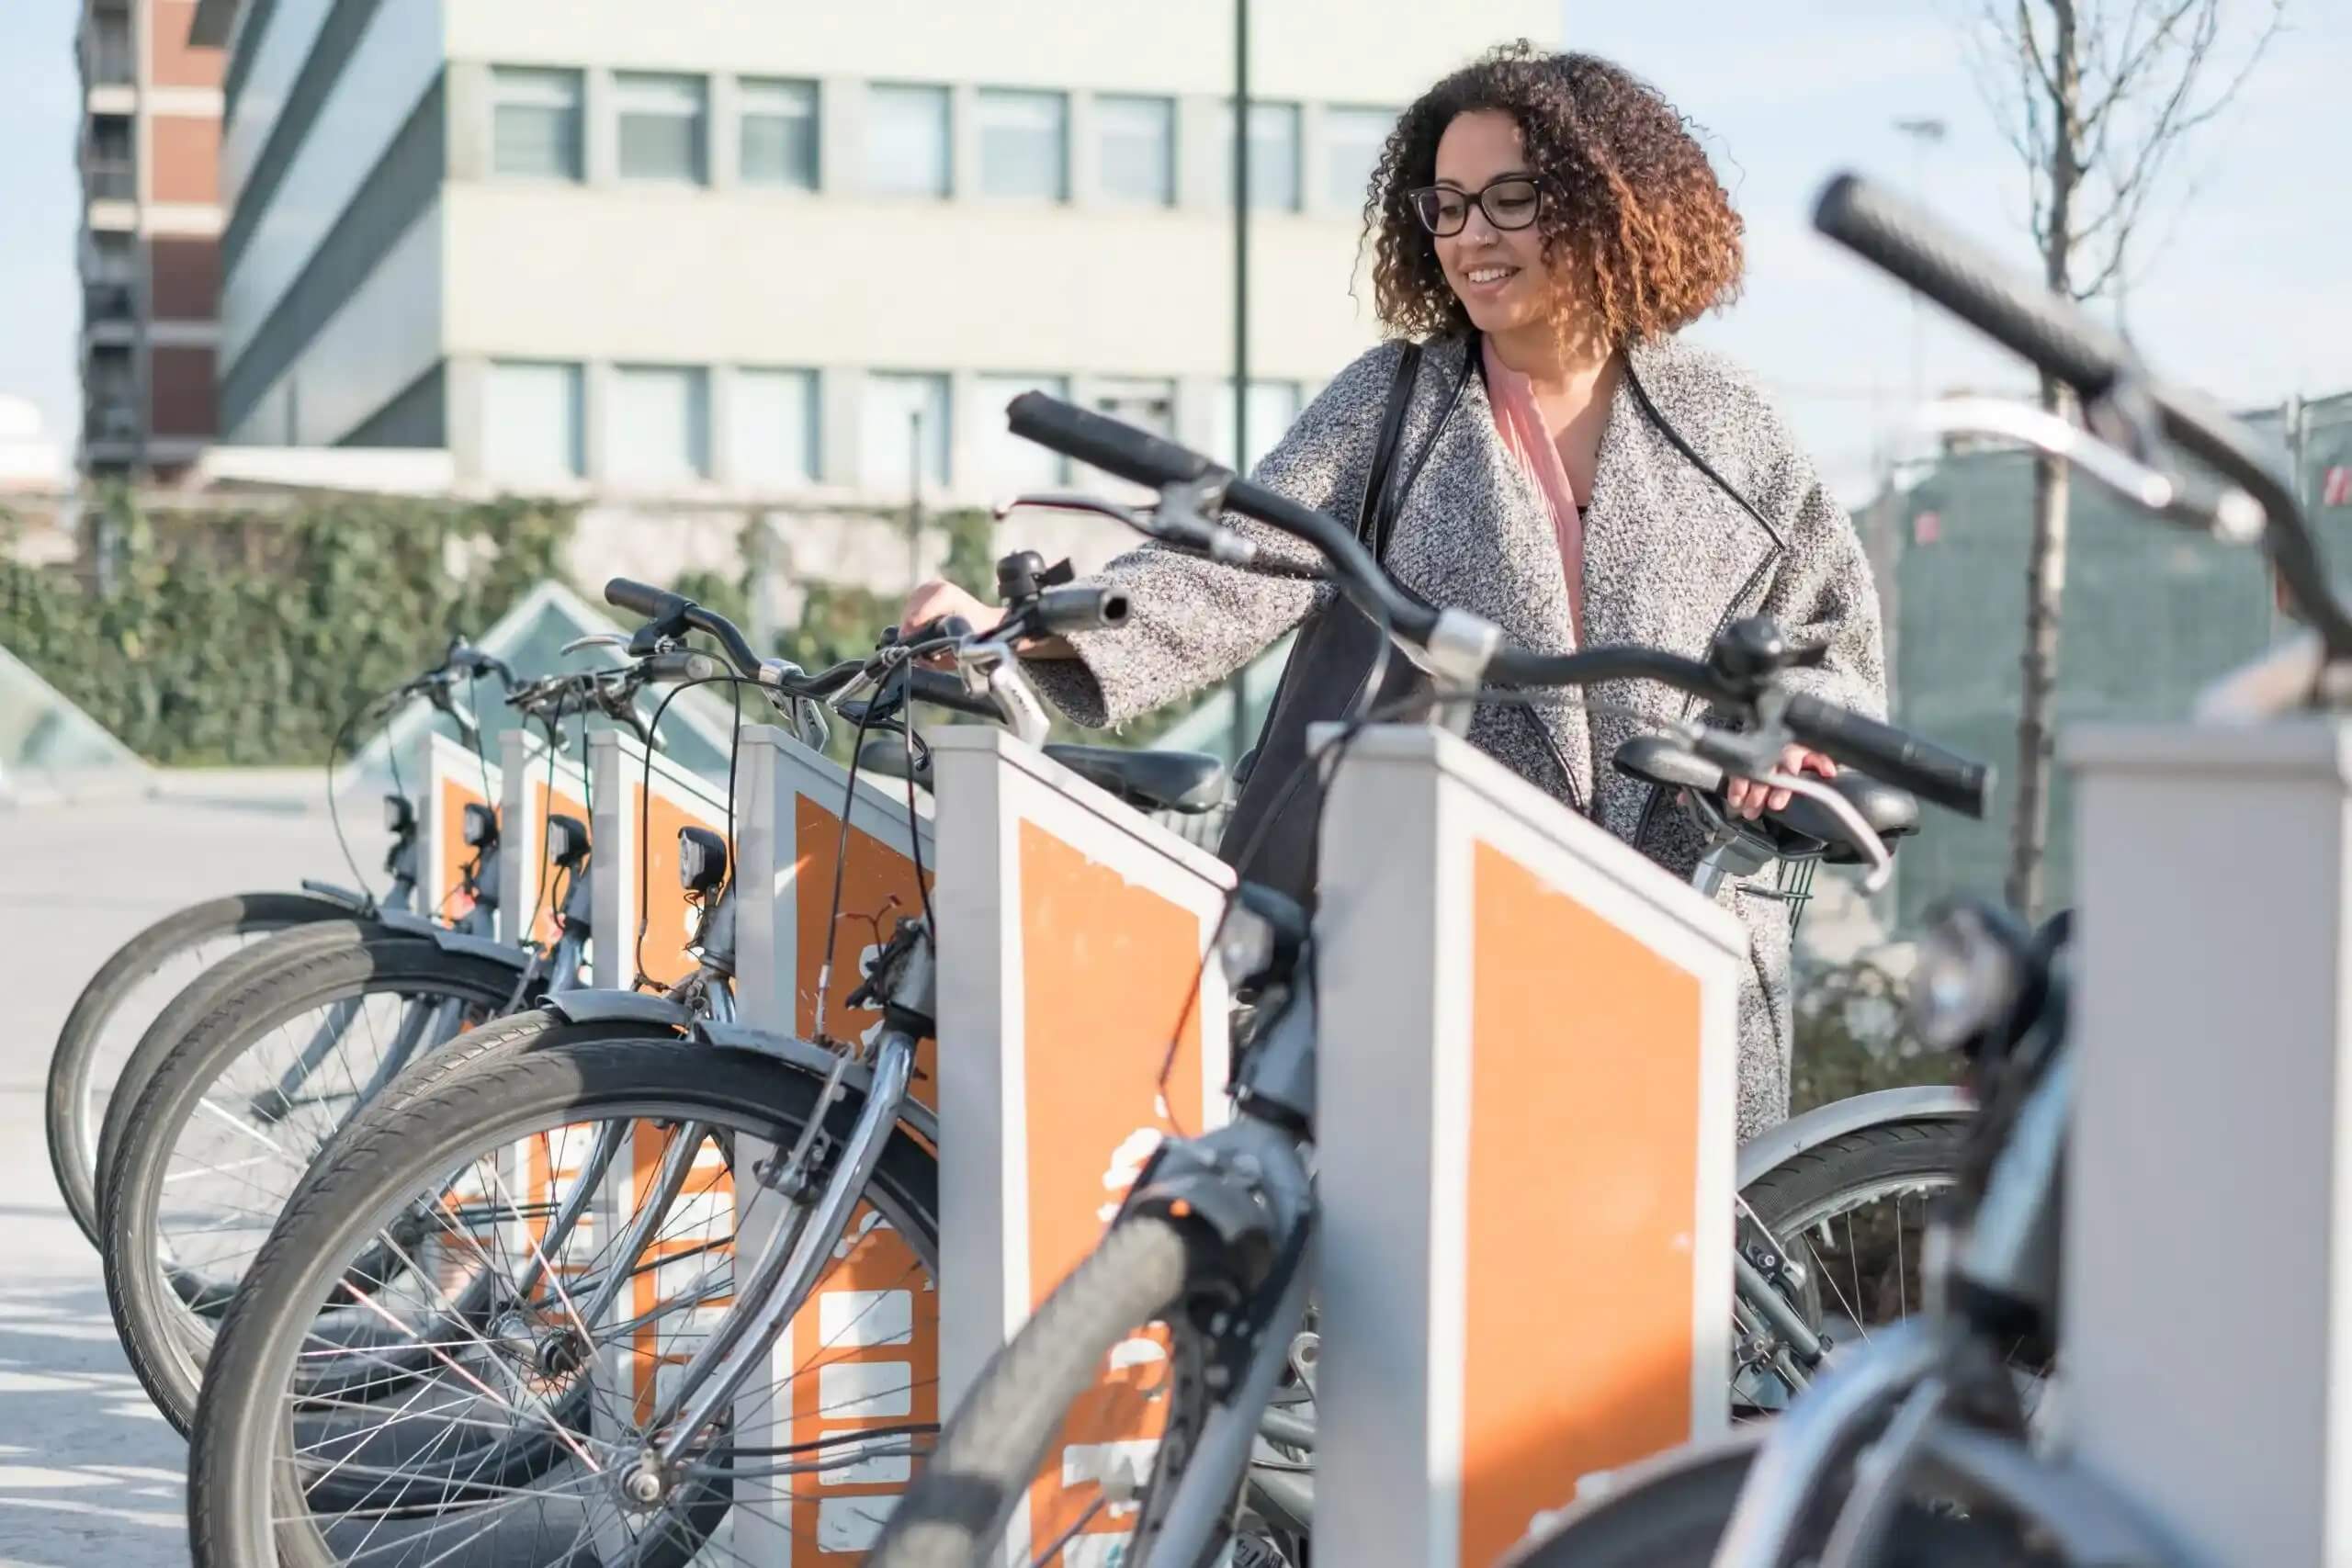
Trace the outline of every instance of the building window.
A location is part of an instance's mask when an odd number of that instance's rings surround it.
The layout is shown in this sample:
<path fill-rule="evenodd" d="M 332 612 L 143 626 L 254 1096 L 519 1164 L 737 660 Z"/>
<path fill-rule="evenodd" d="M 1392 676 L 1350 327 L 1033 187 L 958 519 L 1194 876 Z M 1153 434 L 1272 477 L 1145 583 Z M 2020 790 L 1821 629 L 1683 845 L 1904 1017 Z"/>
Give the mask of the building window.
<path fill-rule="evenodd" d="M 91 82 L 96 85 L 130 85 L 136 83 L 130 19 L 127 10 L 103 7 L 91 14 L 90 53 L 88 63 Z"/>
<path fill-rule="evenodd" d="M 1323 119 L 1327 155 L 1327 195 L 1332 206 L 1345 212 L 1359 212 L 1367 199 L 1371 182 L 1388 137 L 1399 115 L 1389 108 L 1334 107 L 1326 109 Z"/>
<path fill-rule="evenodd" d="M 1129 378 L 1096 382 L 1089 400 L 1096 412 L 1170 440 L 1175 438 L 1173 382 L 1163 378 Z"/>
<path fill-rule="evenodd" d="M 1234 454 L 1235 402 L 1231 381 L 1220 383 L 1216 401 L 1213 450 L 1223 463 L 1248 473 L 1279 441 L 1297 417 L 1301 406 L 1300 389 L 1295 381 L 1252 380 L 1248 388 L 1246 446 L 1238 462 Z"/>
<path fill-rule="evenodd" d="M 489 368 L 483 422 L 484 468 L 492 479 L 513 481 L 536 481 L 578 478 L 583 471 L 582 371 L 578 364 L 531 362 L 493 362 Z"/>
<path fill-rule="evenodd" d="M 912 488 L 913 459 L 918 451 L 924 482 L 944 487 L 949 478 L 949 384 L 946 376 L 932 374 L 875 373 L 866 378 L 861 413 L 861 480 L 869 490 L 890 494 L 908 494 Z"/>
<path fill-rule="evenodd" d="M 701 479 L 709 477 L 708 378 L 705 369 L 685 367 L 634 366 L 618 367 L 615 373 L 610 409 L 605 421 L 605 471 L 616 480 L 635 484 L 662 484 Z"/>
<path fill-rule="evenodd" d="M 744 484 L 789 487 L 812 483 L 820 474 L 816 375 L 808 370 L 742 369 L 733 378 L 728 423 L 734 480 Z"/>
<path fill-rule="evenodd" d="M 951 193 L 950 96 L 944 86 L 875 85 L 868 87 L 865 127 L 865 188 L 876 194 L 945 197 Z"/>
<path fill-rule="evenodd" d="M 740 179 L 745 184 L 814 191 L 818 186 L 818 93 L 814 82 L 745 79 L 739 85 L 740 142 Z"/>
<path fill-rule="evenodd" d="M 977 410 L 985 481 L 993 499 L 1007 499 L 1019 492 L 1059 487 L 1069 481 L 1069 462 L 1052 449 L 1016 435 L 1007 428 L 1005 410 L 1012 399 L 1027 391 L 1039 391 L 1067 401 L 1069 388 L 1066 377 L 1001 375 L 978 376 Z"/>
<path fill-rule="evenodd" d="M 1252 206 L 1295 212 L 1300 207 L 1300 110 L 1295 104 L 1251 103 L 1250 112 L 1250 198 Z M 1232 198 L 1234 112 L 1229 103 L 1226 106 L 1221 187 L 1227 205 Z"/>
<path fill-rule="evenodd" d="M 500 175 L 577 181 L 582 177 L 582 77 L 577 71 L 497 67 L 492 72 L 492 168 Z"/>
<path fill-rule="evenodd" d="M 1175 105 L 1166 97 L 1104 96 L 1095 100 L 1099 177 L 1102 195 L 1112 200 L 1155 206 L 1172 205 L 1175 194 Z"/>
<path fill-rule="evenodd" d="M 616 107 L 618 172 L 624 179 L 697 184 L 707 180 L 706 157 L 707 82 L 702 76 L 616 73 L 613 82 Z"/>
<path fill-rule="evenodd" d="M 983 193 L 991 197 L 1062 201 L 1068 197 L 1068 97 L 1064 93 L 981 89 L 978 96 L 980 143 L 980 183 Z"/>

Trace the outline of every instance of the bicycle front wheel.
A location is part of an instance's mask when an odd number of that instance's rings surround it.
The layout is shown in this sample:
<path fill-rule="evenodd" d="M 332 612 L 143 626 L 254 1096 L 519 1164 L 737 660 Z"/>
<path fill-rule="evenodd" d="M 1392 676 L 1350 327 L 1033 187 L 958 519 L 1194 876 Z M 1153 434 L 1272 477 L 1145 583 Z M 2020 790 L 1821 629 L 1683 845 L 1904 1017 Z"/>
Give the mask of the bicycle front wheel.
<path fill-rule="evenodd" d="M 356 1120 L 283 1214 L 222 1326 L 191 1442 L 190 1523 L 197 1562 L 243 1567 L 407 1564 L 681 1564 L 706 1549 L 727 1562 L 792 1548 L 794 1557 L 859 1551 L 872 1540 L 936 1421 L 936 1163 L 903 1132 L 895 1132 L 826 1272 L 754 1374 L 651 1497 L 628 1489 L 684 1367 L 734 1310 L 738 1260 L 796 1231 L 802 1209 L 764 1179 L 761 1148 L 793 1147 L 817 1111 L 821 1082 L 774 1060 L 665 1039 L 626 1038 L 487 1050 L 424 1089 L 404 1089 Z M 838 1147 L 859 1111 L 854 1096 L 824 1114 L 824 1139 Z M 327 1413 L 344 1418 L 324 1441 L 314 1435 Z"/>
<path fill-rule="evenodd" d="M 183 1433 L 192 1419 L 212 1331 L 265 1235 L 334 1132 L 401 1069 L 507 1005 L 517 973 L 489 958 L 445 952 L 429 941 L 388 934 L 371 942 L 329 942 L 299 932 L 286 940 L 284 961 L 243 970 L 240 983 L 184 1036 L 148 1082 L 125 1124 L 101 1219 L 108 1300 L 129 1359 L 159 1409 Z"/>
<path fill-rule="evenodd" d="M 353 917 L 349 906 L 315 895 L 268 892 L 231 895 L 181 909 L 141 931 L 108 958 L 78 996 L 53 1048 L 47 1082 L 45 1124 L 51 1165 L 65 1206 L 85 1235 L 97 1244 L 99 1202 L 96 1187 L 100 1126 L 117 1092 L 135 1094 L 146 1074 L 121 1080 L 144 1032 L 186 987 L 261 938 L 297 926 Z"/>
<path fill-rule="evenodd" d="M 1538 1525 L 1501 1568 L 1709 1568 L 1753 1461 L 1757 1446 L 1750 1441 L 1668 1455 L 1634 1471 L 1600 1498 L 1573 1506 Z M 1971 1518 L 1905 1503 L 1894 1524 L 1885 1552 L 1871 1559 L 1876 1568 L 2052 1568 L 2052 1560 L 2030 1548 L 2007 1522 Z M 1830 1487 L 1805 1560 L 1821 1549 L 1845 1488 Z"/>
<path fill-rule="evenodd" d="M 1153 1528 L 1152 1494 L 1172 1490 L 1208 1409 L 1200 1337 L 1175 1309 L 1186 1292 L 1188 1247 L 1177 1226 L 1156 1217 L 1134 1216 L 1119 1222 L 1058 1286 L 1007 1345 L 992 1357 L 943 1432 L 922 1475 L 895 1510 L 866 1568 L 959 1568 L 999 1560 L 998 1545 L 1081 1393 L 1095 1383 L 1118 1347 L 1140 1339 L 1155 1325 L 1166 1325 L 1166 1357 L 1142 1359 L 1155 1372 L 1140 1395 L 1165 1407 L 1165 1417 L 1139 1509 L 1101 1506 L 1073 1521 L 1035 1520 L 1023 1561 L 1136 1562 L 1138 1538 Z M 1148 1478 L 1102 1479 L 1104 1499 Z M 1201 1560 L 1216 1562 L 1231 1532 L 1222 1529 Z"/>

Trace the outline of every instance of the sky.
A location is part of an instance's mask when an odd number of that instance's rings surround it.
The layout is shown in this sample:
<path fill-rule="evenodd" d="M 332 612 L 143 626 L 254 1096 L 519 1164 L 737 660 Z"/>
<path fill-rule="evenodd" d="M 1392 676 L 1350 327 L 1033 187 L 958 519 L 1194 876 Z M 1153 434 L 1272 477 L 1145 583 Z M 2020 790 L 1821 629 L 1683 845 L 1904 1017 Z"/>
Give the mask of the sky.
<path fill-rule="evenodd" d="M 1749 277 L 1738 304 L 1692 331 L 1747 364 L 1775 393 L 1822 469 L 1850 502 L 1869 493 L 1877 459 L 1912 406 L 1913 320 L 1907 295 L 1809 231 L 1811 197 L 1836 170 L 1854 168 L 1901 184 L 1986 243 L 2030 265 L 2023 172 L 1985 107 L 1966 45 L 1968 0 L 1565 0 L 1562 36 L 1567 46 L 1610 56 L 1650 79 L 1699 127 L 1748 225 Z M 2177 164 L 2128 295 L 2124 323 L 2155 369 L 2241 406 L 2352 389 L 2352 2 L 2288 0 L 2288 25 L 2229 114 L 2204 129 Z M 74 0 L 0 0 L 0 391 L 32 397 L 66 448 L 76 423 Z M 2025 387 L 2020 367 L 1952 322 L 1929 318 L 1922 333 L 1926 389 Z M 1920 155 L 1893 122 L 1927 115 L 1945 120 L 1947 139 Z M 2264 9 L 2263 0 L 2226 0 L 2241 18 Z"/>

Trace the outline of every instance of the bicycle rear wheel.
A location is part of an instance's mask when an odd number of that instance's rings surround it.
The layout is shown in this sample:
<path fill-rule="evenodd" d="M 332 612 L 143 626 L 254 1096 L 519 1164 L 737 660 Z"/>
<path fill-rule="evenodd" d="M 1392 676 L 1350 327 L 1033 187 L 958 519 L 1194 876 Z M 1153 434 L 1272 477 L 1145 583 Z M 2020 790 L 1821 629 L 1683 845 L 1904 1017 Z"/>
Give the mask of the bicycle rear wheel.
<path fill-rule="evenodd" d="M 829 1273 L 707 1448 L 690 1453 L 656 1503 L 630 1502 L 619 1481 L 650 1440 L 655 1402 L 731 1302 L 736 1242 L 789 1227 L 797 1207 L 752 1175 L 751 1145 L 790 1145 L 815 1112 L 820 1082 L 776 1061 L 669 1040 L 632 1038 L 491 1050 L 361 1116 L 283 1214 L 222 1328 L 192 1440 L 190 1535 L 198 1563 L 254 1568 L 335 1564 L 682 1563 L 707 1548 L 725 1562 L 752 1555 L 754 1536 L 784 1534 L 802 1552 L 857 1551 L 870 1537 L 935 1416 L 936 1165 L 903 1133 L 894 1134 Z M 359 1423 L 320 1443 L 299 1436 L 322 1407 L 350 1401 L 318 1393 L 322 1365 L 384 1379 Z M 695 1174 L 666 1207 L 650 1199 L 646 1174 L 677 1152 Z M 399 1280 L 355 1291 L 354 1262 L 392 1247 L 404 1260 Z M 588 1157 L 604 1128 L 624 1129 L 635 1145 L 597 1180 Z M 364 1348 L 325 1325 L 364 1312 L 382 1331 Z M 826 1113 L 826 1133 L 844 1136 L 858 1109 L 854 1099 Z M 593 1192 L 598 1205 L 586 1224 L 563 1224 L 574 1200 Z M 385 1352 L 402 1346 L 430 1361 L 431 1375 Z M 593 1310 L 600 1292 L 625 1285 L 605 1315 Z M 398 1233 L 419 1217 L 428 1221 L 413 1244 Z"/>
<path fill-rule="evenodd" d="M 192 1418 L 211 1334 L 260 1243 L 319 1153 L 368 1097 L 386 1088 L 399 1068 L 505 1007 L 517 982 L 515 969 L 486 958 L 444 951 L 429 941 L 384 933 L 367 942 L 289 942 L 282 961 L 241 970 L 241 982 L 186 1034 L 155 1072 L 126 1122 L 102 1219 L 107 1294 L 129 1358 L 159 1409 L 184 1433 Z"/>
<path fill-rule="evenodd" d="M 188 907 L 147 927 L 113 953 L 85 985 L 69 1013 L 52 1052 L 46 1085 L 45 1128 L 49 1156 L 62 1198 L 85 1236 L 97 1244 L 99 1202 L 96 1189 L 100 1126 L 143 1032 L 187 987 L 262 937 L 309 923 L 352 918 L 350 906 L 315 895 L 263 892 L 232 895 Z M 133 1096 L 141 1073 L 128 1087 Z"/>

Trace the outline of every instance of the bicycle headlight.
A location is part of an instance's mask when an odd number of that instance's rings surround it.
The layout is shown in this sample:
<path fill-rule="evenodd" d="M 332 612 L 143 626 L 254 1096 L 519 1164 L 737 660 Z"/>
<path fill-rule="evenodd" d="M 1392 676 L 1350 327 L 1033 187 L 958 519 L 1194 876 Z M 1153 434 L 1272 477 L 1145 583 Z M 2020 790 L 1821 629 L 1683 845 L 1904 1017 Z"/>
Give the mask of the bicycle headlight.
<path fill-rule="evenodd" d="M 1958 1050 L 2008 1018 L 2025 978 L 2024 964 L 2008 915 L 1974 902 L 1957 905 L 1934 923 L 1920 943 L 1906 1009 L 1906 1024 L 1915 1041 L 1931 1050 Z"/>
<path fill-rule="evenodd" d="M 728 856 L 726 843 L 718 833 L 700 827 L 689 826 L 680 828 L 678 863 L 682 886 L 687 891 L 707 897 L 715 893 L 727 878 Z"/>
<path fill-rule="evenodd" d="M 586 859 L 590 845 L 588 829 L 576 818 L 563 814 L 551 814 L 547 820 L 547 853 L 551 863 L 573 872 Z"/>
<path fill-rule="evenodd" d="M 479 850 L 486 847 L 497 840 L 497 823 L 495 812 L 489 806 L 477 802 L 469 802 L 464 807 L 462 830 L 463 840 L 469 846 Z"/>
<path fill-rule="evenodd" d="M 1276 948 L 1276 934 L 1272 922 L 1245 906 L 1237 904 L 1227 915 L 1217 937 L 1217 960 L 1229 991 L 1239 991 L 1267 972 L 1272 962 Z"/>
<path fill-rule="evenodd" d="M 411 802 L 402 795 L 388 794 L 383 798 L 384 830 L 396 837 L 405 837 L 413 832 L 415 824 L 414 809 Z"/>

